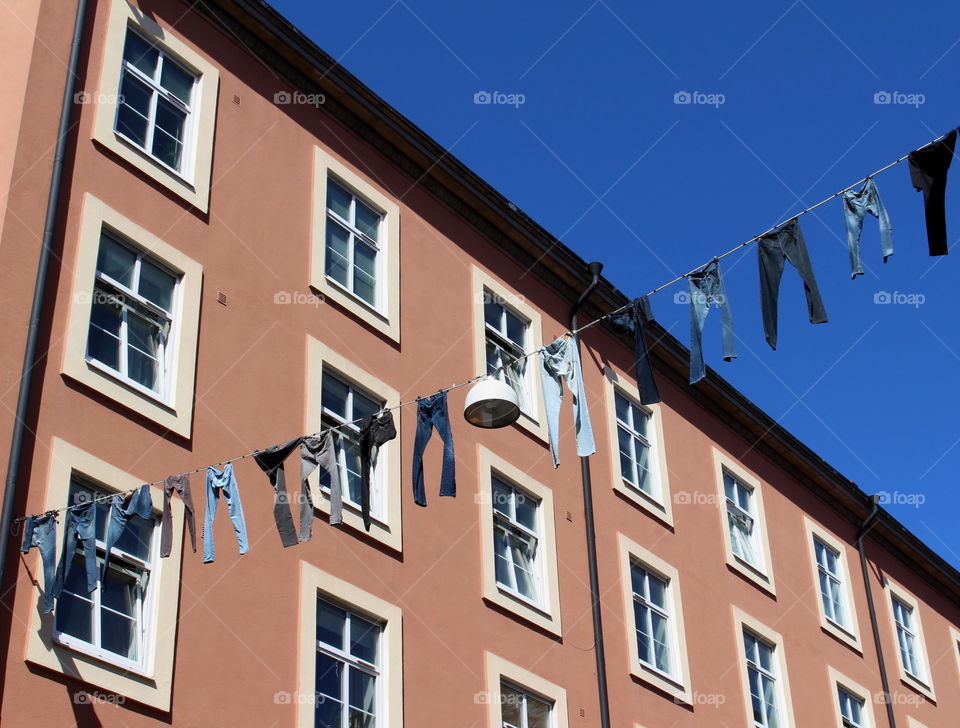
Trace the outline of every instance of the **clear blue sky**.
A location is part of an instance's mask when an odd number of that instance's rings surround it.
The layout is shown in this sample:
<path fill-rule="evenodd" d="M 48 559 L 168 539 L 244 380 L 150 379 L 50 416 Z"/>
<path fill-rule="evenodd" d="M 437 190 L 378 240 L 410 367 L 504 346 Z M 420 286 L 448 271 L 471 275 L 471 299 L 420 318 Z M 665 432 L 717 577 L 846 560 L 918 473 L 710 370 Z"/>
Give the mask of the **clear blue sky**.
<path fill-rule="evenodd" d="M 605 262 L 605 275 L 628 296 L 641 295 L 959 125 L 960 5 L 953 3 L 835 2 L 647 3 L 607 0 L 462 3 L 398 0 L 318 4 L 277 0 L 273 4 L 328 53 L 581 256 Z M 722 362 L 717 311 L 709 317 L 703 351 L 708 364 L 865 491 L 899 494 L 886 508 L 954 565 L 960 569 L 958 381 L 960 362 L 957 292 L 960 275 L 960 248 L 942 258 L 928 258 L 920 193 L 913 190 L 905 162 L 875 178 L 894 225 L 895 254 L 886 266 L 881 261 L 876 219 L 867 216 L 862 242 L 866 275 L 850 281 L 842 208 L 837 199 L 800 219 L 831 322 L 816 327 L 807 323 L 801 283 L 789 265 L 781 287 L 779 348 L 768 348 L 761 331 L 755 245 L 724 260 L 724 276 L 733 309 L 739 359 Z M 688 308 L 673 302 L 678 284 L 651 299 L 658 321 L 687 343 Z M 951 246 L 960 240 L 960 163 L 954 163 L 946 207 Z M 878 292 L 899 293 L 901 303 L 875 304 Z M 474 104 L 477 92 L 503 93 L 490 104 Z M 674 103 L 677 92 L 700 93 L 690 104 Z M 874 103 L 879 92 L 888 92 L 891 103 Z"/>

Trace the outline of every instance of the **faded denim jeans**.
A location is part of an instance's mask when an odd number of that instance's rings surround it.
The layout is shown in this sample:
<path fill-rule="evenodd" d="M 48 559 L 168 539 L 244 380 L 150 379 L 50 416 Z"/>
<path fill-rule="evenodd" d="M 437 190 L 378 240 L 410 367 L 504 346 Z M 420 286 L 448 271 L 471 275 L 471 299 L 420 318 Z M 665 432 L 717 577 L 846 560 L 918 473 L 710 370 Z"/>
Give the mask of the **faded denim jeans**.
<path fill-rule="evenodd" d="M 21 551 L 26 554 L 32 546 L 39 548 L 43 571 L 43 607 L 44 613 L 51 613 L 54 608 L 54 597 L 53 590 L 55 583 L 56 551 L 55 543 L 56 539 L 56 518 L 54 514 L 28 517 L 24 522 L 25 527 Z"/>
<path fill-rule="evenodd" d="M 843 194 L 843 203 L 851 268 L 851 278 L 864 274 L 861 261 L 860 239 L 865 215 L 868 212 L 878 218 L 882 254 L 884 264 L 893 253 L 892 228 L 888 214 L 879 194 L 876 184 L 872 178 L 868 178 L 859 191 L 849 190 Z"/>
<path fill-rule="evenodd" d="M 215 558 L 213 524 L 219 499 L 222 494 L 228 506 L 228 511 L 233 524 L 238 543 L 240 555 L 247 553 L 249 547 L 244 516 L 236 479 L 234 475 L 232 463 L 227 463 L 223 470 L 219 471 L 211 466 L 207 468 L 206 485 L 206 507 L 203 538 L 204 544 L 203 563 L 212 563 Z"/>
<path fill-rule="evenodd" d="M 96 559 L 95 523 L 96 504 L 91 500 L 66 510 L 65 530 L 60 562 L 57 568 L 53 596 L 59 598 L 67 578 L 72 570 L 77 542 L 79 541 L 84 556 L 88 593 L 93 592 L 97 587 L 98 573 Z"/>
<path fill-rule="evenodd" d="M 152 499 L 149 485 L 143 485 L 131 495 L 129 502 L 124 507 L 122 496 L 116 495 L 111 500 L 111 508 L 107 526 L 105 544 L 105 554 L 102 572 L 101 582 L 105 584 L 111 550 L 125 530 L 128 522 L 134 515 L 144 519 L 151 519 L 153 515 Z"/>
<path fill-rule="evenodd" d="M 587 456 L 595 453 L 595 445 L 586 400 L 581 366 L 576 339 L 561 337 L 540 350 L 541 382 L 552 453 L 555 467 L 559 466 L 558 445 L 559 413 L 563 395 L 561 378 L 565 380 L 572 395 L 577 451 L 579 456 Z"/>
<path fill-rule="evenodd" d="M 705 377 L 705 367 L 702 351 L 702 332 L 712 302 L 718 304 L 721 310 L 722 328 L 723 360 L 729 361 L 737 357 L 734 340 L 732 315 L 722 278 L 719 262 L 716 258 L 700 271 L 688 276 L 691 342 L 690 347 L 690 384 L 694 383 Z"/>
<path fill-rule="evenodd" d="M 645 327 L 653 318 L 648 296 L 644 296 L 634 300 L 623 309 L 610 314 L 608 318 L 614 329 L 634 336 L 635 366 L 637 384 L 640 391 L 640 400 L 643 405 L 658 403 L 661 399 L 652 369 L 652 364 L 646 341 Z"/>
<path fill-rule="evenodd" d="M 442 464 L 440 496 L 456 496 L 455 465 L 454 443 L 449 421 L 446 392 L 440 392 L 434 395 L 419 399 L 417 406 L 417 428 L 413 451 L 413 489 L 415 504 L 422 506 L 427 506 L 425 491 L 423 464 L 423 453 L 435 427 L 442 440 L 444 449 Z"/>

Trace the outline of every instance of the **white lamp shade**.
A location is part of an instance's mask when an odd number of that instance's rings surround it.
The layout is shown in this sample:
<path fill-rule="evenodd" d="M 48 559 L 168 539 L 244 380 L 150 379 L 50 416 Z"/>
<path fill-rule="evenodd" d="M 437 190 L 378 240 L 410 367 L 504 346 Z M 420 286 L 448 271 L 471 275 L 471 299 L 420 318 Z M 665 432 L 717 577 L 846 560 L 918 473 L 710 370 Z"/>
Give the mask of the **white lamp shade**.
<path fill-rule="evenodd" d="M 516 392 L 506 382 L 493 378 L 486 378 L 476 383 L 469 391 L 465 401 L 464 416 L 467 421 L 476 426 L 484 428 L 498 428 L 507 426 L 518 420 L 520 413 L 520 409 Z"/>

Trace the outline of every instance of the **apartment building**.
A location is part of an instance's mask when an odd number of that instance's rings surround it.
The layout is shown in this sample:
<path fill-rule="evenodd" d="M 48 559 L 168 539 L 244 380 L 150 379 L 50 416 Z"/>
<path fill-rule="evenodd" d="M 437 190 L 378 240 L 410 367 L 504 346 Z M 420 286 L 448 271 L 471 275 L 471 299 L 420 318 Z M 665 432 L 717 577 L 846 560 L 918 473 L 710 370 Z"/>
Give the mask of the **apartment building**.
<path fill-rule="evenodd" d="M 693 388 L 687 382 L 688 351 L 654 322 L 647 333 L 662 402 L 645 405 L 635 377 L 633 340 L 602 324 L 583 332 L 580 357 L 597 452 L 589 458 L 593 498 L 586 502 L 567 395 L 561 415 L 560 466 L 552 464 L 538 365 L 510 363 L 567 331 L 571 307 L 590 282 L 589 266 L 258 0 L 101 0 L 73 3 L 16 0 L 0 10 L 8 67 L 0 80 L 7 102 L 0 114 L 0 295 L 5 306 L 0 443 L 12 451 L 4 498 L 13 519 L 64 507 L 79 494 L 103 497 L 151 483 L 153 517 L 133 520 L 104 565 L 108 503 L 97 505 L 95 537 L 100 584 L 88 592 L 80 554 L 51 613 L 45 612 L 40 549 L 21 553 L 22 522 L 4 535 L 1 723 L 5 726 L 277 726 L 517 728 L 722 726 L 946 728 L 960 715 L 960 573 L 714 372 Z M 427 507 L 414 504 L 411 480 L 416 405 L 395 410 L 397 436 L 381 447 L 371 475 L 371 528 L 362 522 L 355 420 L 502 366 L 521 403 L 520 420 L 505 429 L 476 429 L 461 418 L 466 387 L 448 392 L 456 455 L 457 497 L 440 497 L 441 447 L 433 438 L 425 454 Z M 251 456 L 232 462 L 247 538 L 239 540 L 226 503 L 206 530 L 206 466 L 225 475 L 224 461 L 331 426 L 342 427 L 337 464 L 344 497 L 341 524 L 332 524 L 329 482 L 312 474 L 313 539 L 285 548 L 276 535 L 273 487 Z M 198 542 L 194 552 L 182 499 L 172 497 L 170 554 L 162 557 L 163 478 L 197 469 L 190 477 Z M 602 280 L 579 313 L 583 322 L 628 304 L 629 298 Z M 296 456 L 287 461 L 289 490 L 299 492 Z M 50 265 L 35 291 L 45 240 Z M 56 535 L 57 558 L 67 533 L 61 512 Z M 21 387 L 25 350 L 30 387 Z"/>

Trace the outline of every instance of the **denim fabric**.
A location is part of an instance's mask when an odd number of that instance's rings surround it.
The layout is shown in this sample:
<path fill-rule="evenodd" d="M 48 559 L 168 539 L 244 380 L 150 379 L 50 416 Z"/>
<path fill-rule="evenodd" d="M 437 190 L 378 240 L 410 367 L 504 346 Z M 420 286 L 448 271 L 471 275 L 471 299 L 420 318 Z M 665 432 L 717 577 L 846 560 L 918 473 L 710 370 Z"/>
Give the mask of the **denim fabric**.
<path fill-rule="evenodd" d="M 381 414 L 370 415 L 362 420 L 360 424 L 361 491 L 361 509 L 365 528 L 368 532 L 371 526 L 370 505 L 370 472 L 377 448 L 396 437 L 396 430 L 391 410 L 387 410 Z"/>
<path fill-rule="evenodd" d="M 64 584 L 72 569 L 78 540 L 84 556 L 88 593 L 96 590 L 98 575 L 96 557 L 95 520 L 96 504 L 92 500 L 72 507 L 66 511 L 64 541 L 62 546 L 60 562 L 57 568 L 53 592 L 53 596 L 59 598 Z"/>
<path fill-rule="evenodd" d="M 715 259 L 700 271 L 688 276 L 688 293 L 689 297 L 691 342 L 690 347 L 690 384 L 694 383 L 705 377 L 705 367 L 702 351 L 702 332 L 712 302 L 718 304 L 721 310 L 722 328 L 723 360 L 729 361 L 737 357 L 734 340 L 732 313 L 723 282 L 719 261 Z"/>
<path fill-rule="evenodd" d="M 102 570 L 101 584 L 105 584 L 108 565 L 111 550 L 126 528 L 128 522 L 134 515 L 146 519 L 151 519 L 153 515 L 152 499 L 149 485 L 144 485 L 132 494 L 127 504 L 123 505 L 123 496 L 117 495 L 111 499 L 111 507 L 107 525 L 105 543 L 105 555 Z"/>
<path fill-rule="evenodd" d="M 587 456 L 596 452 L 583 383 L 583 377 L 576 339 L 560 337 L 540 350 L 541 382 L 552 453 L 555 467 L 559 466 L 558 445 L 559 413 L 563 395 L 561 379 L 564 379 L 572 395 L 575 431 L 578 456 Z"/>
<path fill-rule="evenodd" d="M 287 547 L 295 545 L 299 542 L 293 521 L 289 503 L 289 498 L 285 484 L 285 471 L 283 465 L 285 461 L 294 450 L 300 446 L 303 438 L 297 438 L 285 444 L 272 446 L 254 455 L 254 459 L 260 467 L 267 475 L 274 492 L 274 504 L 273 513 L 277 529 L 283 546 Z M 308 513 L 312 518 L 312 510 Z"/>
<path fill-rule="evenodd" d="M 25 527 L 21 551 L 26 554 L 32 546 L 39 548 L 42 563 L 44 583 L 43 590 L 43 609 L 45 614 L 54 611 L 54 599 L 53 588 L 55 584 L 56 550 L 55 546 L 56 536 L 56 518 L 54 514 L 48 514 L 39 516 L 31 516 L 24 521 Z"/>
<path fill-rule="evenodd" d="M 232 463 L 227 463 L 221 472 L 212 467 L 207 468 L 206 483 L 206 504 L 203 534 L 204 548 L 203 563 L 213 562 L 215 558 L 213 524 L 221 492 L 227 504 L 230 517 L 233 524 L 238 543 L 240 555 L 248 552 L 248 542 L 245 521 L 237 482 L 234 475 Z"/>
<path fill-rule="evenodd" d="M 795 268 L 803 281 L 809 313 L 810 323 L 827 323 L 827 317 L 815 278 L 801 229 L 796 217 L 776 230 L 762 236 L 757 240 L 762 314 L 766 339 L 771 348 L 776 349 L 778 322 L 777 304 L 781 279 L 786 261 L 790 262 Z"/>
<path fill-rule="evenodd" d="M 309 541 L 312 537 L 312 526 L 313 508 L 308 477 L 320 466 L 327 474 L 329 479 L 330 499 L 330 522 L 333 526 L 342 522 L 342 493 L 335 438 L 333 432 L 327 432 L 318 438 L 304 438 L 300 452 L 301 478 L 300 541 Z"/>
<path fill-rule="evenodd" d="M 610 314 L 608 318 L 614 329 L 634 336 L 636 378 L 640 394 L 641 404 L 652 404 L 660 402 L 661 398 L 653 374 L 652 367 L 646 342 L 645 325 L 653 319 L 647 295 L 630 302 L 628 306 L 621 310 Z"/>
<path fill-rule="evenodd" d="M 423 453 L 435 427 L 443 442 L 443 454 L 440 491 L 440 496 L 456 496 L 455 465 L 454 443 L 448 415 L 447 392 L 440 392 L 434 395 L 419 399 L 417 407 L 417 429 L 414 443 L 412 472 L 414 500 L 417 505 L 427 506 L 426 500 L 423 467 Z"/>
<path fill-rule="evenodd" d="M 860 240 L 865 214 L 869 212 L 878 218 L 882 253 L 884 264 L 893 253 L 892 228 L 888 214 L 879 194 L 876 184 L 872 178 L 868 178 L 859 191 L 849 190 L 843 194 L 843 203 L 851 265 L 851 279 L 863 274 L 861 259 Z"/>
<path fill-rule="evenodd" d="M 179 493 L 185 509 L 185 521 L 190 535 L 193 552 L 196 553 L 195 514 L 189 478 L 188 474 L 167 477 L 164 482 L 164 496 L 161 527 L 161 558 L 170 556 L 172 544 L 172 511 L 170 503 L 173 492 Z"/>
<path fill-rule="evenodd" d="M 948 254 L 948 242 L 945 217 L 945 194 L 948 171 L 952 160 L 957 137 L 956 129 L 947 134 L 945 138 L 933 144 L 911 152 L 908 159 L 911 181 L 915 189 L 923 191 L 925 216 L 929 255 L 934 256 Z"/>

